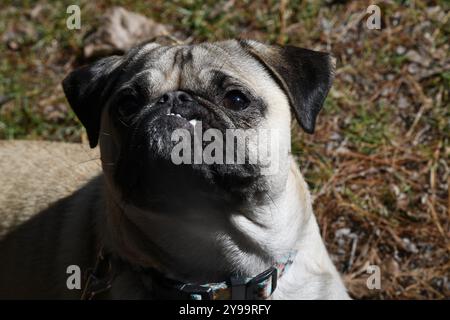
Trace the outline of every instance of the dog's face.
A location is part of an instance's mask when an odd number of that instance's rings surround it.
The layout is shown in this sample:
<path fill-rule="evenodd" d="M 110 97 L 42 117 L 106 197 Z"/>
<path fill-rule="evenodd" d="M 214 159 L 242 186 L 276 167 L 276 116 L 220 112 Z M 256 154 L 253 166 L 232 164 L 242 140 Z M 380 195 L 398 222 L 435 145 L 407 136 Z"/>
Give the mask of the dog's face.
<path fill-rule="evenodd" d="M 122 202 L 143 208 L 174 211 L 190 206 L 240 207 L 268 200 L 275 189 L 284 187 L 288 170 L 287 160 L 290 147 L 290 110 L 294 111 L 296 117 L 303 129 L 310 133 L 314 130 L 316 118 L 331 85 L 332 67 L 328 54 L 292 47 L 269 46 L 253 41 L 231 41 L 184 46 L 163 46 L 153 43 L 141 45 L 124 56 L 108 57 L 88 66 L 75 70 L 63 82 L 64 91 L 74 111 L 86 128 L 91 147 L 100 142 L 103 167 L 108 182 Z M 271 161 L 276 161 L 276 170 L 269 175 L 262 174 L 262 164 L 246 161 L 242 163 L 225 163 L 227 145 L 224 140 L 222 149 L 216 149 L 213 154 L 224 150 L 223 162 L 206 163 L 193 160 L 191 164 L 174 164 L 174 149 L 180 141 L 174 140 L 174 132 L 181 131 L 190 135 L 192 144 L 189 148 L 194 159 L 196 133 L 205 134 L 210 128 L 226 137 L 227 130 L 240 129 L 248 132 L 275 131 L 277 135 L 270 135 L 276 142 L 279 152 Z M 245 147 L 249 153 L 258 152 L 260 140 L 255 140 Z M 216 138 L 199 140 L 202 151 Z"/>

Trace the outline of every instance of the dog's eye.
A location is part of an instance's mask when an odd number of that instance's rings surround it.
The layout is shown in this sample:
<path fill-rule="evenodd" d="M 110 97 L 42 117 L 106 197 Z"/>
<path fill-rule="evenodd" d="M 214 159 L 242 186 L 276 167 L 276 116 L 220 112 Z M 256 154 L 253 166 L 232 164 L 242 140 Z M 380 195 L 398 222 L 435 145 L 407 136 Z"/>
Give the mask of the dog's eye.
<path fill-rule="evenodd" d="M 133 94 L 124 94 L 118 99 L 117 104 L 117 112 L 120 117 L 126 120 L 127 120 L 141 109 L 141 104 L 138 98 Z"/>
<path fill-rule="evenodd" d="M 248 107 L 250 103 L 250 101 L 246 96 L 245 94 L 238 90 L 233 90 L 226 93 L 224 99 L 223 98 L 223 103 L 225 107 L 233 110 L 238 111 L 242 110 Z"/>

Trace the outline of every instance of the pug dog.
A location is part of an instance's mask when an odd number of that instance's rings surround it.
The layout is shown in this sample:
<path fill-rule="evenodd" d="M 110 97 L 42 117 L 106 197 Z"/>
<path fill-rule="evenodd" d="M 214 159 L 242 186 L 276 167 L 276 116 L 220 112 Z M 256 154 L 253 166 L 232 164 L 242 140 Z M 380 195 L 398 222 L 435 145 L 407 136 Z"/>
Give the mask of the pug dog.
<path fill-rule="evenodd" d="M 221 42 L 186 45 L 162 45 L 152 42 L 142 44 L 122 56 L 112 56 L 75 70 L 64 79 L 63 88 L 70 106 L 86 129 L 90 147 L 100 146 L 102 173 L 92 170 L 92 179 L 72 194 L 52 204 L 4 236 L 0 243 L 0 298 L 120 299 L 349 299 L 345 287 L 325 248 L 313 211 L 308 188 L 290 151 L 291 111 L 306 133 L 313 133 L 316 119 L 333 81 L 333 64 L 329 54 L 291 46 L 269 45 L 250 40 L 230 40 Z M 274 170 L 267 173 L 261 163 L 226 163 L 215 162 L 174 163 L 174 150 L 179 142 L 173 134 L 179 129 L 188 134 L 205 134 L 212 129 L 225 135 L 229 129 L 276 131 L 276 148 L 271 158 Z M 52 186 L 64 185 L 72 169 L 68 168 L 52 180 Z M 5 172 L 14 172 L 19 160 L 0 164 Z M 53 160 L 51 151 L 40 161 L 43 172 Z M 253 140 L 242 148 L 250 152 L 259 151 Z M 212 138 L 200 141 L 200 150 L 206 149 Z M 68 159 L 74 158 L 74 150 L 64 155 Z M 237 148 L 246 143 L 236 138 Z M 35 148 L 32 157 L 37 157 L 40 148 Z M 227 146 L 214 152 L 228 151 Z M 189 147 L 182 152 L 196 152 Z M 2 206 L 3 216 L 9 209 Z M 79 280 L 76 270 L 83 275 Z"/>

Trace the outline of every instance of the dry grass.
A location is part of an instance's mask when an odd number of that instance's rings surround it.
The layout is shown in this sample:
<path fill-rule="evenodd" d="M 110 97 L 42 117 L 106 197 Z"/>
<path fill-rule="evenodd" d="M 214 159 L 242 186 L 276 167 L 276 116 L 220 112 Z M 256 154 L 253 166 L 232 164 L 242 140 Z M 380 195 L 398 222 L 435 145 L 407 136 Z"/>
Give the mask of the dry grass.
<path fill-rule="evenodd" d="M 303 133 L 293 124 L 293 149 L 314 195 L 314 207 L 327 245 L 353 296 L 357 298 L 405 298 L 426 299 L 450 297 L 450 224 L 449 161 L 450 113 L 449 4 L 444 1 L 374 1 L 382 8 L 382 30 L 370 30 L 365 27 L 367 2 L 361 1 L 312 2 L 302 1 L 179 1 L 171 2 L 159 0 L 150 3 L 126 1 L 82 1 L 82 31 L 68 31 L 65 27 L 65 8 L 74 1 L 13 4 L 18 1 L 5 1 L 0 6 L 0 39 L 1 43 L 0 76 L 0 138 L 9 139 L 19 138 L 81 141 L 81 128 L 66 104 L 59 83 L 64 75 L 72 68 L 80 52 L 82 35 L 91 27 L 94 17 L 107 7 L 118 4 L 152 17 L 161 22 L 174 25 L 200 41 L 235 37 L 254 38 L 269 42 L 288 43 L 332 52 L 337 59 L 336 81 L 319 119 L 316 133 L 310 136 Z M 366 269 L 370 263 L 381 267 L 382 290 L 368 290 L 365 284 L 368 276 Z"/>

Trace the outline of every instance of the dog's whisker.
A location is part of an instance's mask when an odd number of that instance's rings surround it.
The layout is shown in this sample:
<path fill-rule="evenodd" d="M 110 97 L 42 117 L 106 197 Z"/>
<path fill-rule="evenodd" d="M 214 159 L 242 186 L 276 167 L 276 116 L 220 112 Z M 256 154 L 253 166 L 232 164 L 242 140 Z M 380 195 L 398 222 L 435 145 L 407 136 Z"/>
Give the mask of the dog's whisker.
<path fill-rule="evenodd" d="M 84 161 L 79 162 L 78 164 L 84 164 L 89 162 L 92 161 L 100 160 L 100 157 L 94 157 L 96 158 L 92 158 Z"/>
<path fill-rule="evenodd" d="M 102 162 L 102 165 L 107 166 L 114 166 L 115 164 L 115 162 Z"/>
<path fill-rule="evenodd" d="M 119 118 L 119 120 L 125 127 L 130 128 L 130 126 L 123 121 L 123 120 Z"/>

